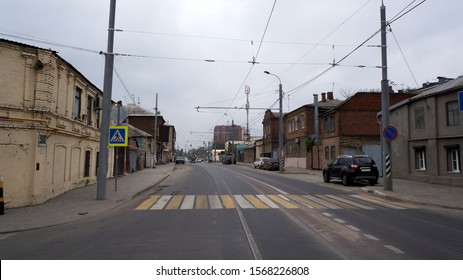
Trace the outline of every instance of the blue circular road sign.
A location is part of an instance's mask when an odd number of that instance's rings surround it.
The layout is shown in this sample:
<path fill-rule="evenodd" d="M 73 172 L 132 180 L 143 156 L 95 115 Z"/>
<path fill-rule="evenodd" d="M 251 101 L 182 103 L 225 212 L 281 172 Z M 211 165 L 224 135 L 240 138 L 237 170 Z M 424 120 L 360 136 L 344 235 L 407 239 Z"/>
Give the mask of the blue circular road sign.
<path fill-rule="evenodd" d="M 394 126 L 390 125 L 384 128 L 383 133 L 384 138 L 388 141 L 392 141 L 396 140 L 398 136 L 398 132 L 396 128 Z"/>

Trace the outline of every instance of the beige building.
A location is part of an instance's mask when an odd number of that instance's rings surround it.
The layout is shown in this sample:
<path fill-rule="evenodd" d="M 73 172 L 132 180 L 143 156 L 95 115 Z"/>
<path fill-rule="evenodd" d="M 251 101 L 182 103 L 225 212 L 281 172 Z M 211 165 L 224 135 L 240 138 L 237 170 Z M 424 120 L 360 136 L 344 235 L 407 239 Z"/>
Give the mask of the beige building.
<path fill-rule="evenodd" d="M 2 39 L 0 39 L 0 176 L 4 176 L 4 192 L 6 207 L 10 208 L 38 204 L 42 203 L 66 191 L 83 186 L 96 181 L 96 175 L 100 133 L 99 132 L 102 98 L 102 92 L 71 65 L 59 56 L 56 52 Z M 111 148 L 109 162 L 113 162 L 113 153 Z M 109 164 L 108 174 L 112 174 L 112 164 Z"/>

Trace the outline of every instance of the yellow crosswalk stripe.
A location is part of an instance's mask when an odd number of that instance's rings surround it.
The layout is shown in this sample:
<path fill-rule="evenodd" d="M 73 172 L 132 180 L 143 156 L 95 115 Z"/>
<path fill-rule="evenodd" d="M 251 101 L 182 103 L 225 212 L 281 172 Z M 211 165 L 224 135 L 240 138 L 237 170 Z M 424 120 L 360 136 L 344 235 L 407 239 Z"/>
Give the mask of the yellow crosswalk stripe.
<path fill-rule="evenodd" d="M 224 207 L 224 208 L 229 209 L 235 208 L 235 205 L 231 196 L 229 195 L 220 195 L 220 198 Z"/>
<path fill-rule="evenodd" d="M 295 205 L 284 199 L 277 195 L 268 195 L 269 198 L 281 205 L 285 207 L 285 208 L 292 209 L 298 208 L 299 207 Z"/>
<path fill-rule="evenodd" d="M 244 195 L 245 199 L 247 200 L 253 204 L 255 208 L 264 209 L 268 208 L 270 207 L 253 195 Z"/>
<path fill-rule="evenodd" d="M 196 199 L 195 209 L 208 209 L 208 206 L 207 195 L 198 195 L 197 194 Z"/>
<path fill-rule="evenodd" d="M 159 195 L 152 195 L 151 197 L 147 199 L 138 206 L 135 210 L 146 210 L 150 208 L 161 196 Z"/>
<path fill-rule="evenodd" d="M 175 195 L 168 204 L 165 209 L 174 210 L 179 208 L 183 200 L 184 196 L 182 195 Z"/>

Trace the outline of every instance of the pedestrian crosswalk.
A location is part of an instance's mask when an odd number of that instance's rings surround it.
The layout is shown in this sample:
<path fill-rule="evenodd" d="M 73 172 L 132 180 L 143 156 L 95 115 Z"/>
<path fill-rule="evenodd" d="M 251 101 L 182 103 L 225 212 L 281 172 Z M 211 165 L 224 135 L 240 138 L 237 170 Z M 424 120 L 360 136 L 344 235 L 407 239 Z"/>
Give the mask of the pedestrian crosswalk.
<path fill-rule="evenodd" d="M 265 195 L 261 194 L 219 195 L 177 195 L 153 195 L 138 205 L 134 210 L 182 210 L 205 209 L 233 209 L 238 207 L 242 209 L 276 209 L 280 208 L 289 209 L 305 208 L 322 209 L 359 209 L 366 210 L 389 209 L 401 210 L 405 209 L 416 208 L 415 205 L 390 201 L 383 199 L 366 195 L 333 195 L 327 194 L 321 195 L 308 195 L 272 194 Z"/>

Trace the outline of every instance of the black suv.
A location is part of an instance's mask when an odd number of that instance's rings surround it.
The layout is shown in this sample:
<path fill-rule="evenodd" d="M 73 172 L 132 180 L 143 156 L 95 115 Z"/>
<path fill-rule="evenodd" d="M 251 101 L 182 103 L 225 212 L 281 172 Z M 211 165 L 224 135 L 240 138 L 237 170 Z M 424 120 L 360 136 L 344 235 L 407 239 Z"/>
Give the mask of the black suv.
<path fill-rule="evenodd" d="M 378 181 L 379 173 L 375 161 L 370 157 L 366 155 L 358 155 L 352 156 L 348 155 L 344 155 L 338 157 L 331 163 L 326 166 L 323 170 L 323 176 L 324 182 L 329 183 L 332 178 L 341 179 L 344 186 L 348 185 L 355 181 L 367 181 L 371 185 L 375 185 Z"/>

